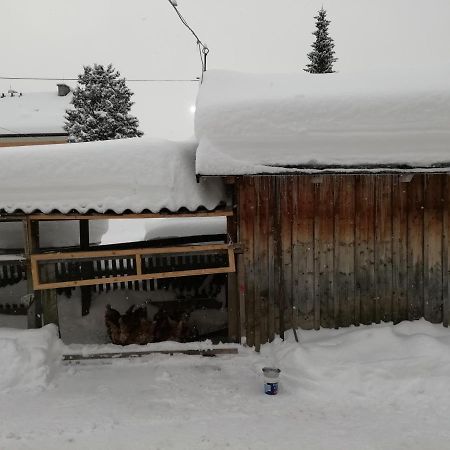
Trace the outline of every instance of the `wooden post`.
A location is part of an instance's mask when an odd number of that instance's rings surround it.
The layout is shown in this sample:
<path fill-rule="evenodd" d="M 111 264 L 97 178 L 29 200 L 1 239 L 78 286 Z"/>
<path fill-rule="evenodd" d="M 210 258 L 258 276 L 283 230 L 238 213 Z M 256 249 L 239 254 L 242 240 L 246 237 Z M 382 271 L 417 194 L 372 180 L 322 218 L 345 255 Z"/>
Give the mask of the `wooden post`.
<path fill-rule="evenodd" d="M 23 220 L 24 240 L 24 251 L 26 259 L 27 292 L 29 294 L 34 294 L 34 300 L 31 304 L 28 310 L 27 325 L 29 329 L 32 328 L 38 328 L 42 327 L 42 306 L 40 292 L 33 289 L 33 285 L 31 265 L 31 255 L 35 250 L 39 249 L 39 222 L 28 219 Z"/>
<path fill-rule="evenodd" d="M 237 273 L 229 273 L 227 276 L 227 284 L 226 288 L 228 316 L 228 337 L 233 342 L 239 342 L 240 335 L 239 324 L 239 306 Z M 227 233 L 232 243 L 237 243 L 237 220 L 236 213 L 232 216 L 227 217 Z M 236 200 L 235 184 L 230 184 L 231 195 L 233 203 L 233 208 L 235 208 Z"/>
<path fill-rule="evenodd" d="M 80 242 L 80 250 L 89 250 L 90 239 L 89 232 L 89 220 L 79 220 Z M 88 315 L 90 310 L 91 300 L 91 286 L 81 286 L 81 308 L 82 316 Z M 81 272 L 82 278 L 90 278 L 89 275 L 91 263 L 81 263 Z"/>

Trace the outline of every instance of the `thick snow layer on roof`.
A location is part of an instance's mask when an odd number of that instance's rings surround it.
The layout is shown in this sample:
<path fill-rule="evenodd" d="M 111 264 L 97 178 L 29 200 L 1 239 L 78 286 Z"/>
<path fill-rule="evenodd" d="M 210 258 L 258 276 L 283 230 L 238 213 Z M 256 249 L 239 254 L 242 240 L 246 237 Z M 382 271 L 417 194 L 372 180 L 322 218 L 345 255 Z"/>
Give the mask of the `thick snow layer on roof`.
<path fill-rule="evenodd" d="M 19 210 L 29 213 L 36 211 L 47 213 L 55 210 L 65 213 L 74 210 L 82 213 L 92 210 L 102 213 L 110 210 L 119 213 L 129 210 L 137 213 L 147 210 L 155 212 L 165 209 L 175 212 L 182 208 L 194 211 L 202 207 L 211 210 L 226 200 L 223 184 L 220 180 L 203 180 L 198 184 L 195 175 L 195 143 L 182 143 L 144 138 L 70 144 L 4 148 L 0 150 L 0 209 L 10 213 Z"/>
<path fill-rule="evenodd" d="M 63 129 L 65 112 L 69 105 L 72 99 L 72 93 L 65 96 L 58 96 L 55 86 L 55 92 L 35 93 L 25 93 L 20 97 L 17 93 L 11 98 L 8 93 L 5 98 L 0 98 L 0 135 L 21 134 L 52 133 L 66 133 Z"/>
<path fill-rule="evenodd" d="M 346 171 L 359 170 L 384 170 L 388 168 L 430 170 L 436 166 L 446 170 L 450 167 L 450 74 L 446 73 L 341 73 L 317 75 L 304 72 L 288 75 L 253 75 L 228 72 L 212 71 L 207 73 L 198 95 L 195 122 L 196 135 L 199 142 L 196 170 L 199 175 L 219 175 L 298 172 L 312 172 L 325 169 Z"/>

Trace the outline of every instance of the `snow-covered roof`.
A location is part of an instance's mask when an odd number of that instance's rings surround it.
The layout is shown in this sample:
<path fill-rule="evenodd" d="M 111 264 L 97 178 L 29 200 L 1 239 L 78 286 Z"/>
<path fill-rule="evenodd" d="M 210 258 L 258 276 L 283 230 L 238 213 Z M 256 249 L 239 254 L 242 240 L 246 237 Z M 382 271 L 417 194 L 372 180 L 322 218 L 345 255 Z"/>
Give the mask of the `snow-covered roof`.
<path fill-rule="evenodd" d="M 318 75 L 304 72 L 288 75 L 254 75 L 216 71 L 207 72 L 198 96 L 195 121 L 196 136 L 199 142 L 195 172 L 201 175 L 228 175 L 289 173 L 389 171 L 449 171 L 450 164 L 450 74 L 430 70 L 429 73 L 341 73 Z"/>
<path fill-rule="evenodd" d="M 32 93 L 23 93 L 23 95 L 15 94 L 12 98 L 8 93 L 4 98 L 0 98 L 0 136 L 5 135 L 51 134 L 66 134 L 63 128 L 65 111 L 69 106 L 72 99 L 71 93 L 65 96 L 58 96 L 56 88 L 54 92 Z"/>
<path fill-rule="evenodd" d="M 120 213 L 127 211 L 138 213 L 145 211 L 158 212 L 165 210 L 176 212 L 183 208 L 192 211 L 205 208 L 211 211 L 226 201 L 225 191 L 221 180 L 203 180 L 197 184 L 195 173 L 195 143 L 184 143 L 144 138 L 67 144 L 3 148 L 0 152 L 0 210 L 9 213 L 20 211 L 27 213 L 39 211 L 46 213 L 57 211 L 64 213 L 75 211 L 81 213 L 92 211 L 101 213 L 109 211 Z"/>

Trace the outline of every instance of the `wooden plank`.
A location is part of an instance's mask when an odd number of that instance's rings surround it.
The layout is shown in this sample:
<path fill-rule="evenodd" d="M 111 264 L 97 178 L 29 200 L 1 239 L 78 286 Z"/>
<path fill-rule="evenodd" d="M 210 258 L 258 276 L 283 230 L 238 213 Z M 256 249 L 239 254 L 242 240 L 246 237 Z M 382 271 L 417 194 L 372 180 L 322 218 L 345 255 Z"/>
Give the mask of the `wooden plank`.
<path fill-rule="evenodd" d="M 268 227 L 268 223 L 270 215 L 267 199 L 268 198 L 269 180 L 265 177 L 260 177 L 255 180 L 255 185 L 257 197 L 257 207 L 255 229 L 255 268 L 256 272 L 255 315 L 257 319 L 257 326 L 255 338 L 257 343 L 258 335 L 260 343 L 266 343 L 270 338 L 268 331 L 268 306 L 269 286 L 267 274 L 268 268 L 268 238 L 270 231 Z"/>
<path fill-rule="evenodd" d="M 284 273 L 283 266 L 282 250 L 281 213 L 282 178 L 278 177 L 274 177 L 274 192 L 275 208 L 272 213 L 274 218 L 273 225 L 274 247 L 274 270 L 275 290 L 276 294 L 275 301 L 275 310 L 276 330 L 282 339 L 284 339 L 285 324 L 284 319 L 284 310 L 286 302 L 285 295 Z"/>
<path fill-rule="evenodd" d="M 89 220 L 84 220 L 79 222 L 80 250 L 81 251 L 89 251 L 90 240 L 89 229 Z M 92 293 L 91 295 L 91 288 L 88 286 L 81 286 L 81 310 L 82 316 L 88 315 L 90 310 Z M 90 262 L 82 262 L 81 265 L 81 278 L 92 278 L 93 273 L 91 269 L 92 263 Z"/>
<path fill-rule="evenodd" d="M 42 325 L 42 304 L 40 292 L 35 292 L 33 284 L 34 274 L 37 268 L 34 266 L 31 254 L 39 249 L 39 223 L 26 218 L 28 219 L 23 221 L 24 237 L 24 247 L 26 259 L 27 291 L 28 294 L 34 294 L 34 300 L 28 310 L 27 325 L 28 328 L 40 328 Z"/>
<path fill-rule="evenodd" d="M 338 309 L 334 290 L 334 191 L 333 176 L 328 175 L 324 175 L 321 183 L 314 184 L 315 188 L 315 200 L 316 206 L 315 210 L 314 233 L 315 296 L 314 315 L 314 328 L 319 330 L 320 326 L 331 328 L 339 326 L 336 320 Z"/>
<path fill-rule="evenodd" d="M 374 251 L 375 227 L 375 182 L 374 177 L 367 175 L 361 175 L 356 177 L 355 186 L 355 289 L 356 301 L 359 305 L 359 308 L 355 306 L 355 311 L 359 310 L 359 322 L 365 324 L 371 324 L 375 315 L 375 299 L 376 295 L 375 282 Z"/>
<path fill-rule="evenodd" d="M 278 326 L 276 314 L 277 294 L 277 290 L 275 266 L 275 239 L 274 232 L 275 216 L 274 211 L 276 211 L 276 199 L 275 176 L 267 177 L 268 189 L 267 195 L 268 195 L 267 201 L 269 210 L 269 217 L 268 224 L 269 228 L 268 243 L 268 316 L 267 323 L 269 340 L 273 340 L 278 330 Z"/>
<path fill-rule="evenodd" d="M 376 286 L 377 292 L 375 306 L 375 322 L 388 321 L 392 321 L 392 285 L 393 281 L 392 264 L 392 175 L 376 175 L 375 196 L 375 265 Z"/>
<path fill-rule="evenodd" d="M 355 180 L 353 176 L 336 176 L 334 179 L 335 224 L 334 231 L 334 273 L 335 303 L 337 310 L 335 308 L 335 320 L 338 326 L 342 326 L 346 327 L 355 322 L 355 292 L 354 269 L 355 211 Z"/>
<path fill-rule="evenodd" d="M 293 290 L 294 306 L 296 313 L 296 324 L 303 329 L 310 329 L 314 328 L 314 306 L 315 302 L 314 291 L 314 225 L 315 203 L 315 186 L 311 181 L 311 177 L 307 176 L 295 177 L 295 181 L 293 189 L 293 208 L 292 241 L 293 248 L 292 261 L 293 274 L 292 278 Z"/>
<path fill-rule="evenodd" d="M 163 272 L 139 275 L 121 276 L 112 276 L 88 280 L 75 280 L 62 282 L 42 283 L 39 279 L 34 279 L 34 290 L 56 289 L 68 287 L 91 286 L 102 284 L 109 285 L 114 283 L 145 280 L 153 280 L 171 278 L 182 277 L 223 273 L 229 273 L 233 270 L 229 267 L 224 267 L 221 268 L 195 269 L 183 271 Z"/>
<path fill-rule="evenodd" d="M 443 293 L 443 324 L 445 327 L 449 327 L 450 317 L 450 295 L 449 270 L 450 266 L 449 261 L 449 239 L 450 235 L 449 230 L 449 205 L 450 199 L 449 190 L 450 188 L 449 175 L 443 175 L 443 233 L 442 256 L 442 271 Z"/>
<path fill-rule="evenodd" d="M 182 354 L 196 356 L 212 356 L 232 354 L 238 354 L 238 348 L 218 348 L 214 349 L 203 349 L 199 350 L 195 349 L 191 349 L 183 350 L 184 349 L 164 350 L 134 351 L 126 352 L 97 353 L 93 354 L 63 354 L 63 361 L 80 361 L 87 360 L 110 359 L 137 358 L 147 356 L 154 354 L 165 354 L 169 355 L 178 354 Z"/>
<path fill-rule="evenodd" d="M 293 327 L 292 323 L 293 303 L 293 299 L 292 282 L 293 278 L 292 271 L 292 243 L 293 199 L 292 193 L 294 186 L 293 176 L 285 176 L 280 179 L 280 232 L 281 254 L 281 264 L 283 288 L 283 292 L 284 304 L 280 311 L 280 316 L 283 316 L 283 332 Z"/>
<path fill-rule="evenodd" d="M 400 176 L 393 176 L 392 191 L 392 203 L 393 207 L 392 214 L 392 235 L 393 283 L 392 320 L 396 323 L 408 319 L 407 278 L 407 226 L 408 228 L 407 213 L 408 202 L 407 195 L 407 187 L 408 183 L 402 181 Z"/>
<path fill-rule="evenodd" d="M 32 214 L 28 215 L 28 218 L 33 221 L 54 221 L 77 220 L 102 220 L 125 219 L 135 219 L 158 218 L 172 218 L 195 217 L 225 217 L 234 215 L 232 209 L 218 209 L 213 211 L 208 211 L 188 212 L 178 213 L 174 212 L 170 213 L 141 213 L 119 214 L 113 214 L 107 213 L 103 214 L 99 213 L 85 214 L 62 214 L 58 213 L 54 214 Z"/>
<path fill-rule="evenodd" d="M 240 191 L 241 201 L 241 209 L 240 213 L 241 227 L 241 242 L 244 247 L 244 252 L 243 257 L 245 280 L 244 278 L 245 296 L 246 339 L 246 343 L 250 346 L 255 346 L 255 320 L 254 313 L 255 291 L 254 245 L 254 231 L 256 207 L 256 201 L 254 181 L 251 177 L 243 177 Z"/>
<path fill-rule="evenodd" d="M 425 319 L 433 323 L 438 323 L 442 322 L 442 299 L 443 295 L 442 292 L 443 287 L 442 278 L 442 245 L 443 223 L 442 207 L 443 203 L 442 186 L 442 177 L 439 175 L 424 175 L 424 283 L 424 315 Z"/>
<path fill-rule="evenodd" d="M 424 253 L 423 244 L 424 228 L 423 181 L 423 175 L 415 175 L 409 184 L 407 182 L 408 198 L 408 252 L 407 256 L 408 276 L 408 320 L 420 319 L 423 315 L 424 284 L 423 286 L 423 257 Z"/>
<path fill-rule="evenodd" d="M 233 342 L 240 342 L 240 319 L 239 315 L 240 311 L 239 305 L 238 284 L 238 279 L 235 269 L 235 273 L 229 273 L 227 277 L 226 289 L 228 324 L 228 338 Z M 232 245 L 238 243 L 238 237 L 237 233 L 238 227 L 238 220 L 236 212 L 237 206 L 237 189 L 230 188 L 231 203 L 233 208 L 233 215 L 227 217 L 227 243 Z M 232 184 L 236 185 L 236 180 L 233 176 Z M 232 251 L 232 256 L 234 260 L 234 251 Z M 236 261 L 234 261 L 235 268 L 236 270 Z M 179 259 L 179 263 L 181 263 L 180 258 Z"/>
<path fill-rule="evenodd" d="M 209 251 L 223 251 L 228 250 L 229 246 L 228 244 L 205 244 L 203 245 L 190 245 L 166 247 L 133 249 L 125 250 L 111 250 L 95 251 L 61 252 L 37 254 L 33 254 L 31 258 L 36 258 L 41 261 L 48 260 L 60 260 L 98 258 L 108 258 L 124 256 L 129 256 L 155 254 L 180 253 L 202 252 Z"/>

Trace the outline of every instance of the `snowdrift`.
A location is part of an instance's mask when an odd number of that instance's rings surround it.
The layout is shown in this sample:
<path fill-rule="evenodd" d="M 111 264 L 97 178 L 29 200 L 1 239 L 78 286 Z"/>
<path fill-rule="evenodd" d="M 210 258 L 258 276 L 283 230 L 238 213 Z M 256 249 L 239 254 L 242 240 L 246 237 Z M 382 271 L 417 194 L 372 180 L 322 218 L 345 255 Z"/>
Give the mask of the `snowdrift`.
<path fill-rule="evenodd" d="M 12 390 L 32 390 L 45 388 L 48 386 L 56 367 L 59 363 L 62 354 L 61 347 L 56 326 L 49 325 L 37 330 L 20 330 L 5 328 L 0 328 L 0 359 L 2 362 L 0 373 L 0 393 Z"/>

